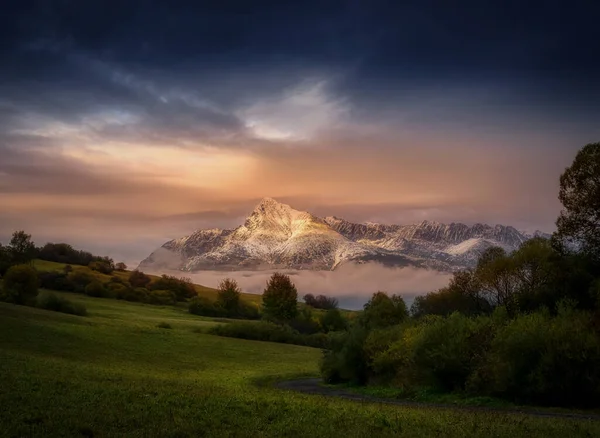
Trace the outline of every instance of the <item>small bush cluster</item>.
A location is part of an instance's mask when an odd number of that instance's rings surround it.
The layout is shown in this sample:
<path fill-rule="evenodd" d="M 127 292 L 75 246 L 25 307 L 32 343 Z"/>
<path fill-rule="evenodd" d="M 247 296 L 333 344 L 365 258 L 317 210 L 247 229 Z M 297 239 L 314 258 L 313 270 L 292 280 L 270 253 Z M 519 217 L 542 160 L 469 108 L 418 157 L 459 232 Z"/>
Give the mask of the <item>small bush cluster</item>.
<path fill-rule="evenodd" d="M 266 321 L 254 322 L 239 321 L 218 325 L 209 329 L 209 333 L 221 336 L 253 340 L 291 344 L 321 348 L 327 348 L 328 344 L 328 337 L 325 333 L 302 334 L 287 325 L 281 325 Z"/>
<path fill-rule="evenodd" d="M 36 307 L 43 309 L 69 314 L 81 316 L 87 316 L 87 311 L 84 305 L 78 304 L 72 302 L 51 292 L 44 292 L 37 297 L 36 303 Z"/>

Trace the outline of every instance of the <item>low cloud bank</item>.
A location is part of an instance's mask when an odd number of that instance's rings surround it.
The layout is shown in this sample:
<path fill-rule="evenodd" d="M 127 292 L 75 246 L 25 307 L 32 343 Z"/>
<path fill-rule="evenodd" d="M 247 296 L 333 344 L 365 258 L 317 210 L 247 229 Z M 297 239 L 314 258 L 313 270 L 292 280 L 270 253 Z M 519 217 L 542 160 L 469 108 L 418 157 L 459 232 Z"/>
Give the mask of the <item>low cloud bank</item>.
<path fill-rule="evenodd" d="M 345 265 L 334 271 L 309 271 L 283 270 L 279 271 L 290 275 L 298 290 L 300 298 L 308 293 L 334 296 L 339 299 L 341 307 L 359 310 L 373 293 L 379 290 L 394 294 L 402 294 L 410 306 L 415 297 L 447 285 L 451 275 L 430 270 L 411 268 L 390 268 L 374 263 L 356 265 Z M 226 277 L 235 279 L 240 285 L 244 292 L 257 294 L 261 294 L 265 287 L 267 281 L 274 271 L 202 271 L 188 275 L 195 283 L 212 287 L 216 287 L 221 280 Z M 182 276 L 181 271 L 175 275 Z"/>

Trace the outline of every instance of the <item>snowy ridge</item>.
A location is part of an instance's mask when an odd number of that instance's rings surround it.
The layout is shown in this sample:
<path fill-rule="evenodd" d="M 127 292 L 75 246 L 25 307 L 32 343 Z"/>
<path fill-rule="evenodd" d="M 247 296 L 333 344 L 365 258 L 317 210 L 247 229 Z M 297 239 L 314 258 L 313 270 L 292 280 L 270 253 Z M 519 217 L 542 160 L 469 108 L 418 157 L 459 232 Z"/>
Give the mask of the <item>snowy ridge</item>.
<path fill-rule="evenodd" d="M 472 266 L 484 250 L 492 246 L 499 246 L 508 251 L 514 250 L 523 242 L 535 236 L 548 237 L 540 232 L 529 234 L 521 232 L 510 226 L 476 224 L 470 227 L 463 224 L 444 224 L 428 221 L 412 225 L 386 225 L 374 223 L 355 224 L 333 216 L 320 218 L 265 197 L 254 209 L 242 225 L 234 230 L 209 229 L 199 230 L 188 236 L 170 241 L 154 252 L 140 264 L 140 269 L 155 269 L 166 268 L 190 271 L 203 270 L 228 270 L 285 268 L 319 270 L 331 270 L 347 262 L 363 263 L 373 261 L 392 266 L 416 266 L 448 271 Z"/>

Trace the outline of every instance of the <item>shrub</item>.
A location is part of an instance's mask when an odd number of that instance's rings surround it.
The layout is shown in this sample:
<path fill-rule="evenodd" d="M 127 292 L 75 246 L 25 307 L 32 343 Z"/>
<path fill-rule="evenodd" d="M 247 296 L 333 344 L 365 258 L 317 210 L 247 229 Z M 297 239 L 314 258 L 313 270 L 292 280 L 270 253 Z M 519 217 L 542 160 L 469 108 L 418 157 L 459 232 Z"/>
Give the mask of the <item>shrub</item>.
<path fill-rule="evenodd" d="M 172 326 L 168 323 L 164 322 L 160 322 L 157 326 L 158 328 L 167 329 L 172 329 Z"/>
<path fill-rule="evenodd" d="M 237 317 L 243 319 L 256 320 L 261 318 L 259 310 L 257 306 L 251 303 L 247 303 L 243 301 L 241 301 L 239 306 L 238 311 Z"/>
<path fill-rule="evenodd" d="M 318 320 L 314 319 L 312 312 L 309 307 L 305 307 L 295 318 L 288 323 L 291 327 L 297 331 L 302 334 L 313 334 L 317 333 L 321 331 L 321 327 Z"/>
<path fill-rule="evenodd" d="M 16 265 L 9 268 L 3 277 L 4 283 L 1 300 L 18 304 L 28 304 L 34 300 L 38 293 L 38 287 L 39 283 L 37 273 L 35 269 L 28 265 Z"/>
<path fill-rule="evenodd" d="M 168 290 L 174 293 L 177 301 L 185 301 L 198 295 L 190 279 L 186 278 L 177 278 L 173 276 L 163 275 L 149 284 L 148 288 L 151 290 Z"/>
<path fill-rule="evenodd" d="M 225 310 L 220 307 L 214 302 L 204 297 L 196 296 L 189 301 L 188 308 L 189 313 L 196 315 L 205 316 L 210 316 L 221 317 L 226 316 Z"/>
<path fill-rule="evenodd" d="M 332 331 L 336 331 L 347 330 L 348 322 L 337 308 L 333 308 L 328 310 L 321 316 L 320 320 L 320 324 L 322 328 L 325 333 Z"/>
<path fill-rule="evenodd" d="M 209 333 L 220 336 L 239 338 L 243 339 L 282 343 L 324 348 L 328 347 L 328 340 L 327 336 L 321 333 L 312 335 L 302 335 L 287 325 L 283 325 L 265 321 L 255 322 L 238 322 L 218 325 L 210 328 Z"/>
<path fill-rule="evenodd" d="M 41 288 L 54 290 L 61 291 L 71 292 L 75 291 L 75 284 L 69 279 L 67 274 L 62 272 L 54 272 L 40 272 L 38 276 Z"/>
<path fill-rule="evenodd" d="M 334 333 L 328 337 L 328 341 L 329 350 L 324 351 L 320 366 L 322 376 L 325 382 L 330 383 L 351 382 L 357 384 L 364 384 L 367 380 L 367 358 L 364 353 L 364 346 L 368 333 L 365 328 L 359 325 L 355 325 L 347 332 Z"/>
<path fill-rule="evenodd" d="M 547 312 L 539 312 L 518 317 L 499 330 L 491 345 L 491 349 L 485 364 L 474 376 L 471 383 L 472 389 L 514 400 L 564 406 L 595 406 L 600 396 L 600 337 L 592 329 L 592 315 L 587 312 L 573 310 L 573 305 L 563 304 L 559 306 L 558 315 L 554 318 Z"/>
<path fill-rule="evenodd" d="M 91 297 L 105 297 L 106 295 L 106 291 L 103 285 L 99 281 L 95 280 L 94 280 L 85 287 L 85 294 Z"/>
<path fill-rule="evenodd" d="M 79 269 L 75 270 L 68 275 L 68 278 L 74 286 L 75 292 L 84 293 L 87 285 L 96 280 L 93 274 L 85 270 Z"/>
<path fill-rule="evenodd" d="M 171 291 L 163 290 L 153 290 L 148 293 L 147 301 L 149 304 L 162 305 L 172 305 L 176 304 L 176 300 L 174 295 Z"/>
<path fill-rule="evenodd" d="M 306 294 L 303 298 L 307 305 L 317 309 L 322 309 L 326 310 L 338 308 L 338 301 L 336 298 L 330 297 L 323 295 L 319 295 L 315 297 L 313 294 Z"/>
<path fill-rule="evenodd" d="M 432 387 L 442 390 L 464 390 L 470 375 L 482 362 L 493 338 L 494 328 L 490 318 L 470 318 L 455 312 L 450 317 L 437 320 L 430 324 L 425 325 L 413 344 L 414 364 L 420 376 L 420 383 L 425 386 Z"/>
<path fill-rule="evenodd" d="M 87 311 L 84 305 L 72 303 L 72 302 L 51 292 L 44 292 L 37 297 L 36 306 L 42 309 L 75 315 L 82 316 L 87 316 Z"/>
<path fill-rule="evenodd" d="M 108 261 L 101 260 L 103 261 L 98 261 L 90 262 L 88 266 L 91 270 L 99 272 L 103 274 L 108 275 L 112 273 L 114 269 L 114 266 Z"/>
<path fill-rule="evenodd" d="M 142 272 L 137 270 L 135 270 L 130 273 L 128 281 L 132 287 L 147 287 L 150 282 L 151 282 L 151 278 L 149 276 Z"/>

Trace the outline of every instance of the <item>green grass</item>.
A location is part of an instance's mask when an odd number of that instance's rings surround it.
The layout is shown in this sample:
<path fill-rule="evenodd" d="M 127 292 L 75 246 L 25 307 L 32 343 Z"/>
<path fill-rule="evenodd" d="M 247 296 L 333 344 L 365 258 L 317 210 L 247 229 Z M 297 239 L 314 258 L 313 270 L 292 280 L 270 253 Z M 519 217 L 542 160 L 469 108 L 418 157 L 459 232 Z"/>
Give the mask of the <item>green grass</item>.
<path fill-rule="evenodd" d="M 256 383 L 317 374 L 319 350 L 298 346 L 241 340 L 196 333 L 197 329 L 219 323 L 211 319 L 192 316 L 180 309 L 99 299 L 69 294 L 69 298 L 87 306 L 88 317 L 80 317 L 37 309 L 0 303 L 0 436 L 125 436 L 129 437 L 242 436 L 438 436 L 443 437 L 494 436 L 499 437 L 600 436 L 600 422 L 459 411 L 448 409 L 405 408 L 292 393 Z M 157 328 L 161 323 L 170 324 L 171 330 Z"/>

